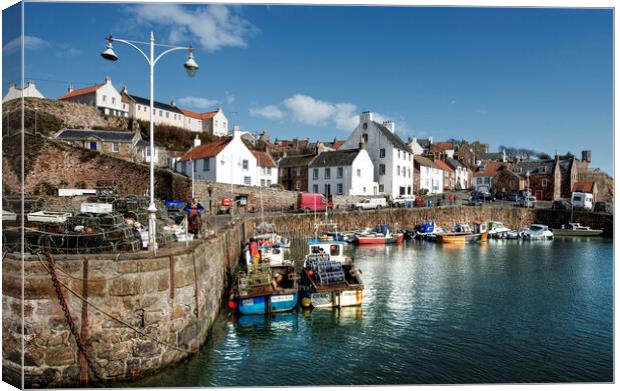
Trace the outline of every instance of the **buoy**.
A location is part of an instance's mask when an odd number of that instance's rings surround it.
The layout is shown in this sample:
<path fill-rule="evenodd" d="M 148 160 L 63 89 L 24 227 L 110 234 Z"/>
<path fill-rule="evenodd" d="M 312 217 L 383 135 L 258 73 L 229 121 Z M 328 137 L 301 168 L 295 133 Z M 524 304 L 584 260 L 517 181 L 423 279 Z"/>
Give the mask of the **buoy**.
<path fill-rule="evenodd" d="M 309 308 L 310 307 L 312 302 L 310 298 L 308 297 L 304 297 L 301 302 L 302 307 L 307 308 Z"/>
<path fill-rule="evenodd" d="M 228 303 L 228 309 L 232 310 L 236 310 L 237 306 L 237 302 L 233 300 L 229 300 Z"/>
<path fill-rule="evenodd" d="M 92 234 L 94 232 L 93 228 L 89 227 L 87 227 L 85 231 L 88 234 Z"/>
<path fill-rule="evenodd" d="M 309 270 L 308 273 L 308 274 L 311 278 L 313 274 L 313 270 Z"/>

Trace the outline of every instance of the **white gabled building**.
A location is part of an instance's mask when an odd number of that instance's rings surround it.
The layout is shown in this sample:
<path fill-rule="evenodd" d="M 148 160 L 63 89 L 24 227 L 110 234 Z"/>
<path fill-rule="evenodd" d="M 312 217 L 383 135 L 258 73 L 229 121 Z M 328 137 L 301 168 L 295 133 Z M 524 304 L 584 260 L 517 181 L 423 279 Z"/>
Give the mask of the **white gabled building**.
<path fill-rule="evenodd" d="M 7 93 L 2 100 L 3 103 L 14 99 L 22 98 L 22 96 L 25 98 L 31 98 L 29 97 L 39 98 L 43 99 L 44 97 L 39 91 L 36 87 L 34 80 L 29 80 L 27 86 L 24 88 L 18 88 L 15 83 L 9 83 L 9 89 Z"/>
<path fill-rule="evenodd" d="M 374 195 L 378 194 L 378 183 L 373 180 L 372 176 L 367 174 L 374 171 L 373 164 L 363 142 L 360 142 L 359 148 L 355 149 L 342 149 L 335 151 L 327 151 L 319 153 L 312 161 L 308 168 L 308 188 L 310 192 L 328 195 L 332 194 L 339 195 Z"/>
<path fill-rule="evenodd" d="M 399 195 L 412 194 L 413 180 L 413 154 L 411 150 L 395 132 L 395 125 L 393 121 L 386 121 L 382 124 L 374 121 L 372 112 L 363 112 L 360 116 L 360 122 L 356 128 L 339 149 L 350 149 L 357 148 L 359 141 L 363 139 L 369 156 L 373 165 L 373 181 L 378 183 L 377 194 L 388 194 L 394 197 Z"/>
<path fill-rule="evenodd" d="M 228 121 L 221 108 L 219 106 L 215 111 L 203 113 L 201 114 L 202 126 L 202 131 L 209 134 L 220 137 L 228 135 Z"/>
<path fill-rule="evenodd" d="M 205 180 L 223 183 L 230 183 L 242 185 L 252 185 L 256 186 L 260 184 L 257 174 L 257 161 L 255 156 L 247 147 L 241 138 L 241 132 L 237 129 L 233 131 L 233 137 L 202 145 L 198 145 L 192 148 L 187 152 L 183 156 L 176 164 L 175 170 L 191 177 L 192 166 L 194 170 L 194 178 L 197 180 Z"/>
<path fill-rule="evenodd" d="M 67 93 L 60 97 L 59 100 L 85 104 L 97 107 L 101 110 L 104 115 L 108 115 L 122 117 L 129 117 L 129 111 L 127 108 L 123 109 L 123 105 L 122 98 L 120 94 L 113 85 L 110 77 L 106 75 L 104 83 L 99 84 L 81 89 L 75 90 L 72 85 L 69 85 Z"/>
<path fill-rule="evenodd" d="M 437 166 L 434 162 L 427 158 L 422 156 L 415 156 L 414 160 L 415 162 L 415 190 L 418 191 L 425 189 L 427 190 L 429 194 L 435 194 L 442 193 L 444 188 L 443 180 L 444 178 L 444 171 Z"/>
<path fill-rule="evenodd" d="M 470 181 L 469 175 L 469 171 L 462 163 L 455 159 L 451 158 L 447 158 L 445 162 L 455 170 L 455 179 L 456 181 L 455 186 L 455 190 L 461 190 L 468 189 Z"/>
<path fill-rule="evenodd" d="M 263 151 L 251 150 L 252 154 L 255 156 L 257 163 L 257 175 L 256 173 L 257 180 L 257 184 L 264 187 L 268 187 L 273 184 L 277 184 L 278 178 L 278 172 L 276 163 L 273 158 L 269 153 Z M 245 133 L 241 136 L 248 134 L 249 133 Z"/>

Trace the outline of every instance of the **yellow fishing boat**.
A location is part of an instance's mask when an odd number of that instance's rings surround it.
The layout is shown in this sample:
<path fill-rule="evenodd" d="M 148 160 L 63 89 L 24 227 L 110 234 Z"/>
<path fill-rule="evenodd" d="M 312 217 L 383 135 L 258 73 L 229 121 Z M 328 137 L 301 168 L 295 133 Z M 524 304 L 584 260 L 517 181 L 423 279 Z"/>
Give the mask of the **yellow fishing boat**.
<path fill-rule="evenodd" d="M 452 232 L 439 233 L 436 235 L 439 242 L 444 243 L 462 243 L 485 242 L 488 240 L 488 233 L 486 223 L 475 223 L 473 229 L 467 224 L 457 224 Z"/>

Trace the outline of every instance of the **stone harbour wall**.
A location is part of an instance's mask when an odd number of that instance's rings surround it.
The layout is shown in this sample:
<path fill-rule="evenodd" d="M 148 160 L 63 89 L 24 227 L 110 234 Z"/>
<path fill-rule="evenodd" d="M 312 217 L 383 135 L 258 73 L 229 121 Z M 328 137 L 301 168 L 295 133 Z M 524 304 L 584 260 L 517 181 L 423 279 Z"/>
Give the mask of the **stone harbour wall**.
<path fill-rule="evenodd" d="M 85 296 L 92 305 L 87 305 L 77 296 L 62 288 L 70 314 L 78 330 L 86 331 L 85 341 L 92 364 L 108 381 L 125 380 L 148 374 L 185 358 L 198 349 L 207 338 L 211 325 L 219 312 L 227 283 L 227 271 L 238 262 L 243 227 L 237 226 L 221 231 L 216 237 L 193 242 L 187 250 L 182 242 L 158 252 L 157 256 L 144 252 L 138 253 L 56 256 L 58 279 L 78 294 Z M 24 293 L 25 388 L 79 386 L 86 372 L 74 337 L 71 332 L 52 282 L 47 259 L 43 256 L 26 255 L 24 263 L 25 280 Z M 3 380 L 19 387 L 21 360 L 21 261 L 18 254 L 8 254 L 3 261 Z M 87 263 L 87 281 L 82 280 Z M 98 383 L 91 373 L 91 384 Z M 117 320 L 133 326 L 134 330 Z"/>

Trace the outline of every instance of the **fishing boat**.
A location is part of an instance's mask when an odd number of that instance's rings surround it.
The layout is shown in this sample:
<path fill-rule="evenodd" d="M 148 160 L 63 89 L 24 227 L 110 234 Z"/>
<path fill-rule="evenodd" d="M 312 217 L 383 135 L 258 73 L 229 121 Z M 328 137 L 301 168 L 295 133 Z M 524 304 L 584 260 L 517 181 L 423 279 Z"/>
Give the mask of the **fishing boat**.
<path fill-rule="evenodd" d="M 275 225 L 268 223 L 263 222 L 255 227 L 255 232 L 252 238 L 258 241 L 262 242 L 266 245 L 273 245 L 278 246 L 284 248 L 290 248 L 290 240 L 276 233 Z"/>
<path fill-rule="evenodd" d="M 489 237 L 502 239 L 507 237 L 508 232 L 512 231 L 511 230 L 511 229 L 504 226 L 502 222 L 496 221 L 492 221 L 488 223 L 488 233 Z"/>
<path fill-rule="evenodd" d="M 306 256 L 304 260 L 301 279 L 302 293 L 302 306 L 307 307 L 311 306 L 317 308 L 337 308 L 351 306 L 361 305 L 363 300 L 363 285 L 361 277 L 361 271 L 358 271 L 351 260 L 345 263 L 339 261 L 331 258 L 329 254 L 323 252 L 321 253 L 311 253 Z"/>
<path fill-rule="evenodd" d="M 367 234 L 357 236 L 357 240 L 359 245 L 368 244 L 391 244 L 395 243 L 398 244 L 402 243 L 404 236 L 405 235 L 401 232 L 392 233 L 388 224 L 381 224 L 381 232 L 374 232 Z"/>
<path fill-rule="evenodd" d="M 328 254 L 331 259 L 344 264 L 348 264 L 352 263 L 352 259 L 349 256 L 345 255 L 344 247 L 346 243 L 341 241 L 316 239 L 308 240 L 308 254 Z"/>
<path fill-rule="evenodd" d="M 298 299 L 298 285 L 294 265 L 271 266 L 269 263 L 248 264 L 246 270 L 241 272 L 237 275 L 236 290 L 234 294 L 234 306 L 242 315 L 253 315 L 274 313 L 290 311 L 296 307 Z"/>
<path fill-rule="evenodd" d="M 522 238 L 525 240 L 550 240 L 554 238 L 554 233 L 550 231 L 546 225 L 536 224 L 531 224 L 529 228 L 523 232 Z"/>
<path fill-rule="evenodd" d="M 437 234 L 445 232 L 443 228 L 437 225 L 436 225 L 434 221 L 428 221 L 423 224 L 416 226 L 414 230 L 415 232 L 412 237 L 418 239 L 433 241 L 436 240 L 436 236 Z"/>
<path fill-rule="evenodd" d="M 462 243 L 485 242 L 488 238 L 488 233 L 486 223 L 475 223 L 473 229 L 467 224 L 456 224 L 452 232 L 446 232 L 437 234 L 438 241 L 442 243 Z"/>
<path fill-rule="evenodd" d="M 561 229 L 553 229 L 552 231 L 554 235 L 559 236 L 600 236 L 603 232 L 603 230 L 593 229 L 587 226 L 583 226 L 578 223 L 569 223 L 567 228 L 562 227 Z"/>

